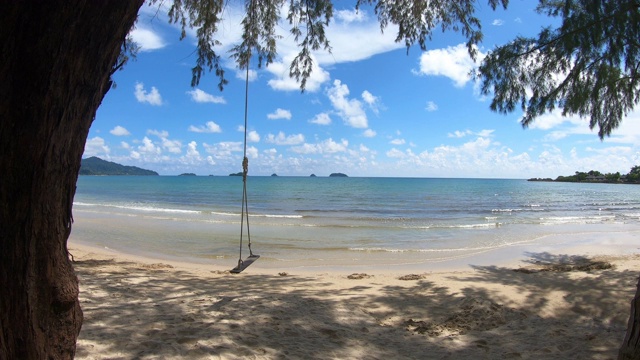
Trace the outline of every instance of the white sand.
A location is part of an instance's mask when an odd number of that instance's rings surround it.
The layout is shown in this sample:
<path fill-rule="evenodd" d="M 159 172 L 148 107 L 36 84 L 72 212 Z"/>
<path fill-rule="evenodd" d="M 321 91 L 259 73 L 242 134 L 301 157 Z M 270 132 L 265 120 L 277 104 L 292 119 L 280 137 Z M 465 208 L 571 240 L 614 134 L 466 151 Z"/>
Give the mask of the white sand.
<path fill-rule="evenodd" d="M 640 254 L 615 255 L 599 258 L 615 265 L 614 269 L 586 271 L 523 273 L 506 267 L 486 266 L 467 267 L 462 271 L 444 271 L 412 274 L 383 269 L 350 279 L 351 272 L 289 269 L 286 273 L 254 266 L 235 276 L 222 269 L 191 264 L 161 263 L 71 243 L 80 285 L 84 322 L 77 346 L 77 359 L 473 359 L 615 359 L 628 322 L 629 302 L 633 296 L 640 268 Z M 543 254 L 537 260 L 553 263 L 573 258 Z M 399 280 L 404 275 L 414 275 L 412 280 Z"/>

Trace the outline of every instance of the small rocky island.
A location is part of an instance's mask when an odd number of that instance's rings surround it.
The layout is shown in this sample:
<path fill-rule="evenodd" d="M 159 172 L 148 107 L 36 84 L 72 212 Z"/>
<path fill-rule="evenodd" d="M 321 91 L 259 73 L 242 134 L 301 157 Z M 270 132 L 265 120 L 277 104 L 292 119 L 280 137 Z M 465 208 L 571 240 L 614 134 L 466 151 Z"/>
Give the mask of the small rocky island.
<path fill-rule="evenodd" d="M 349 176 L 343 173 L 332 173 L 328 176 L 331 177 L 347 177 Z"/>

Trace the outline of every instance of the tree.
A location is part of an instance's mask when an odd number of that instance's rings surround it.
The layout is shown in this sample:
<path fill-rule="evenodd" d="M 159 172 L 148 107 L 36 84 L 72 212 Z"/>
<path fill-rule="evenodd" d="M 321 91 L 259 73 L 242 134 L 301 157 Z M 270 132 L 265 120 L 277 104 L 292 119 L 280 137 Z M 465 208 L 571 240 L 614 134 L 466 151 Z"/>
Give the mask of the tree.
<path fill-rule="evenodd" d="M 0 204 L 0 337 L 0 359 L 72 359 L 82 320 L 82 314 L 78 300 L 78 283 L 67 254 L 67 239 L 71 231 L 73 198 L 84 145 L 97 109 L 111 85 L 110 76 L 117 64 L 121 48 L 143 1 L 48 0 L 42 2 L 20 1 L 4 1 L 0 3 L 0 46 L 2 57 L 0 68 Z"/>
<path fill-rule="evenodd" d="M 0 284 L 0 359 L 64 359 L 73 357 L 82 319 L 78 298 L 78 283 L 68 256 L 67 243 L 72 223 L 72 205 L 83 148 L 98 107 L 111 86 L 110 75 L 122 66 L 126 57 L 120 50 L 128 46 L 126 37 L 144 0 L 97 1 L 89 0 L 49 0 L 44 2 L 16 1 L 0 2 L 0 46 L 3 59 L 0 63 L 0 181 Z M 477 0 L 416 1 L 358 0 L 357 6 L 373 6 L 383 29 L 389 24 L 398 24 L 397 40 L 410 45 L 417 42 L 423 49 L 434 28 L 459 31 L 468 39 L 467 45 L 471 55 L 475 56 L 475 45 L 482 40 L 480 21 L 473 16 Z M 312 51 L 331 48 L 323 30 L 332 17 L 332 2 L 328 0 L 290 0 L 286 19 L 301 50 L 290 66 L 290 75 L 299 80 L 303 89 L 312 67 Z M 175 0 L 169 14 L 171 21 L 196 28 L 198 39 L 197 61 L 193 69 L 192 85 L 196 85 L 206 70 L 214 71 L 224 87 L 224 70 L 214 49 L 216 32 L 226 0 Z M 232 51 L 239 68 L 246 68 L 251 57 L 257 57 L 259 65 L 271 63 L 276 57 L 275 27 L 279 20 L 279 10 L 286 0 L 246 0 L 247 15 L 243 23 L 243 41 Z M 507 5 L 508 0 L 487 0 L 492 8 Z"/>
<path fill-rule="evenodd" d="M 640 2 L 636 0 L 540 0 L 537 11 L 562 20 L 558 28 L 545 27 L 536 38 L 518 37 L 508 44 L 495 48 L 483 61 L 477 72 L 482 84 L 482 94 L 492 94 L 491 109 L 502 113 L 514 112 L 518 106 L 525 112 L 521 124 L 527 128 L 539 115 L 561 108 L 563 116 L 576 115 L 590 119 L 589 128 L 598 128 L 598 136 L 602 139 L 618 127 L 625 115 L 635 107 L 640 99 L 640 44 L 637 39 L 640 34 Z"/>
<path fill-rule="evenodd" d="M 484 60 L 476 73 L 481 81 L 482 94 L 494 96 L 489 108 L 502 113 L 511 113 L 519 107 L 524 113 L 521 123 L 526 128 L 539 116 L 559 108 L 564 116 L 575 115 L 589 119 L 590 129 L 598 128 L 598 136 L 602 139 L 619 126 L 623 118 L 637 105 L 640 98 L 640 41 L 640 0 L 540 0 L 536 11 L 561 19 L 561 25 L 557 28 L 545 27 L 536 38 L 518 37 L 508 44 L 495 48 Z M 619 353 L 619 359 L 640 359 L 640 278 L 637 292 L 632 302 L 631 313 L 626 336 Z"/>

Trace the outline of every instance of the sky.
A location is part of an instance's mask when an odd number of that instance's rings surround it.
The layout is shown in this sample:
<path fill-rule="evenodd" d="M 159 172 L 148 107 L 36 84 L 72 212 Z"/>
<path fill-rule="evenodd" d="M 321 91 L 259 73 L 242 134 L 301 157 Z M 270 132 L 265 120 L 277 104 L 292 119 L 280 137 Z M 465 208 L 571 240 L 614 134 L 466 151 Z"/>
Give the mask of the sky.
<path fill-rule="evenodd" d="M 97 113 L 88 137 L 83 157 L 96 156 L 106 160 L 156 171 L 161 175 L 192 173 L 199 175 L 225 175 L 242 171 L 245 95 L 248 94 L 247 149 L 250 175 L 323 176 L 338 172 L 353 176 L 476 178 L 508 178 L 555 177 L 590 170 L 626 174 L 633 165 L 640 165 L 640 110 L 629 114 L 611 136 L 601 141 L 586 119 L 562 117 L 559 111 L 541 116 L 526 130 L 521 125 L 522 111 L 504 115 L 489 110 L 490 96 L 481 95 L 478 84 L 468 74 L 488 52 L 518 36 L 535 36 L 542 27 L 557 21 L 535 13 L 535 0 L 511 0 L 508 10 L 492 10 L 485 1 L 479 0 L 477 16 L 481 19 L 484 36 L 476 63 L 468 55 L 464 38 L 458 33 L 436 29 L 426 51 L 395 42 L 396 30 L 392 25 L 382 32 L 372 9 L 336 8 L 327 32 L 333 50 L 314 52 L 314 70 L 303 93 L 296 81 L 288 77 L 289 63 L 298 51 L 285 22 L 279 24 L 278 59 L 267 67 L 258 68 L 256 61 L 250 65 L 248 91 L 245 87 L 247 74 L 236 67 L 229 55 L 229 49 L 240 42 L 241 2 L 227 5 L 217 39 L 222 43 L 218 48 L 229 84 L 220 92 L 215 74 L 204 74 L 198 87 L 191 87 L 191 69 L 196 62 L 195 30 L 189 29 L 186 39 L 180 40 L 180 29 L 166 20 L 166 8 L 143 6 L 132 36 L 141 48 L 136 59 L 112 76 L 117 86 L 107 93 Z M 348 2 L 335 2 L 341 7 Z"/>

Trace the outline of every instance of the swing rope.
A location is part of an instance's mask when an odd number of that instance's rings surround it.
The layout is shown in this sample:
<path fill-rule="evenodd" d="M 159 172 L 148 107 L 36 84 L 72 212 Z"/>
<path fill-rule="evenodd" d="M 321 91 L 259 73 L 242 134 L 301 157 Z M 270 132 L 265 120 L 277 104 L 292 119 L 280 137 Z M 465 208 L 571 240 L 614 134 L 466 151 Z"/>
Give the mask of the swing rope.
<path fill-rule="evenodd" d="M 247 61 L 245 84 L 245 98 L 244 121 L 244 141 L 243 160 L 242 164 L 243 170 L 243 184 L 242 207 L 241 218 L 240 241 L 238 266 L 235 270 L 242 271 L 245 267 L 242 258 L 243 239 L 244 231 L 244 225 L 246 220 L 246 228 L 249 252 L 251 258 L 255 257 L 251 249 L 251 244 L 249 220 L 248 200 L 247 191 L 248 158 L 247 157 L 247 138 L 248 116 L 248 110 L 249 66 L 249 61 Z"/>

